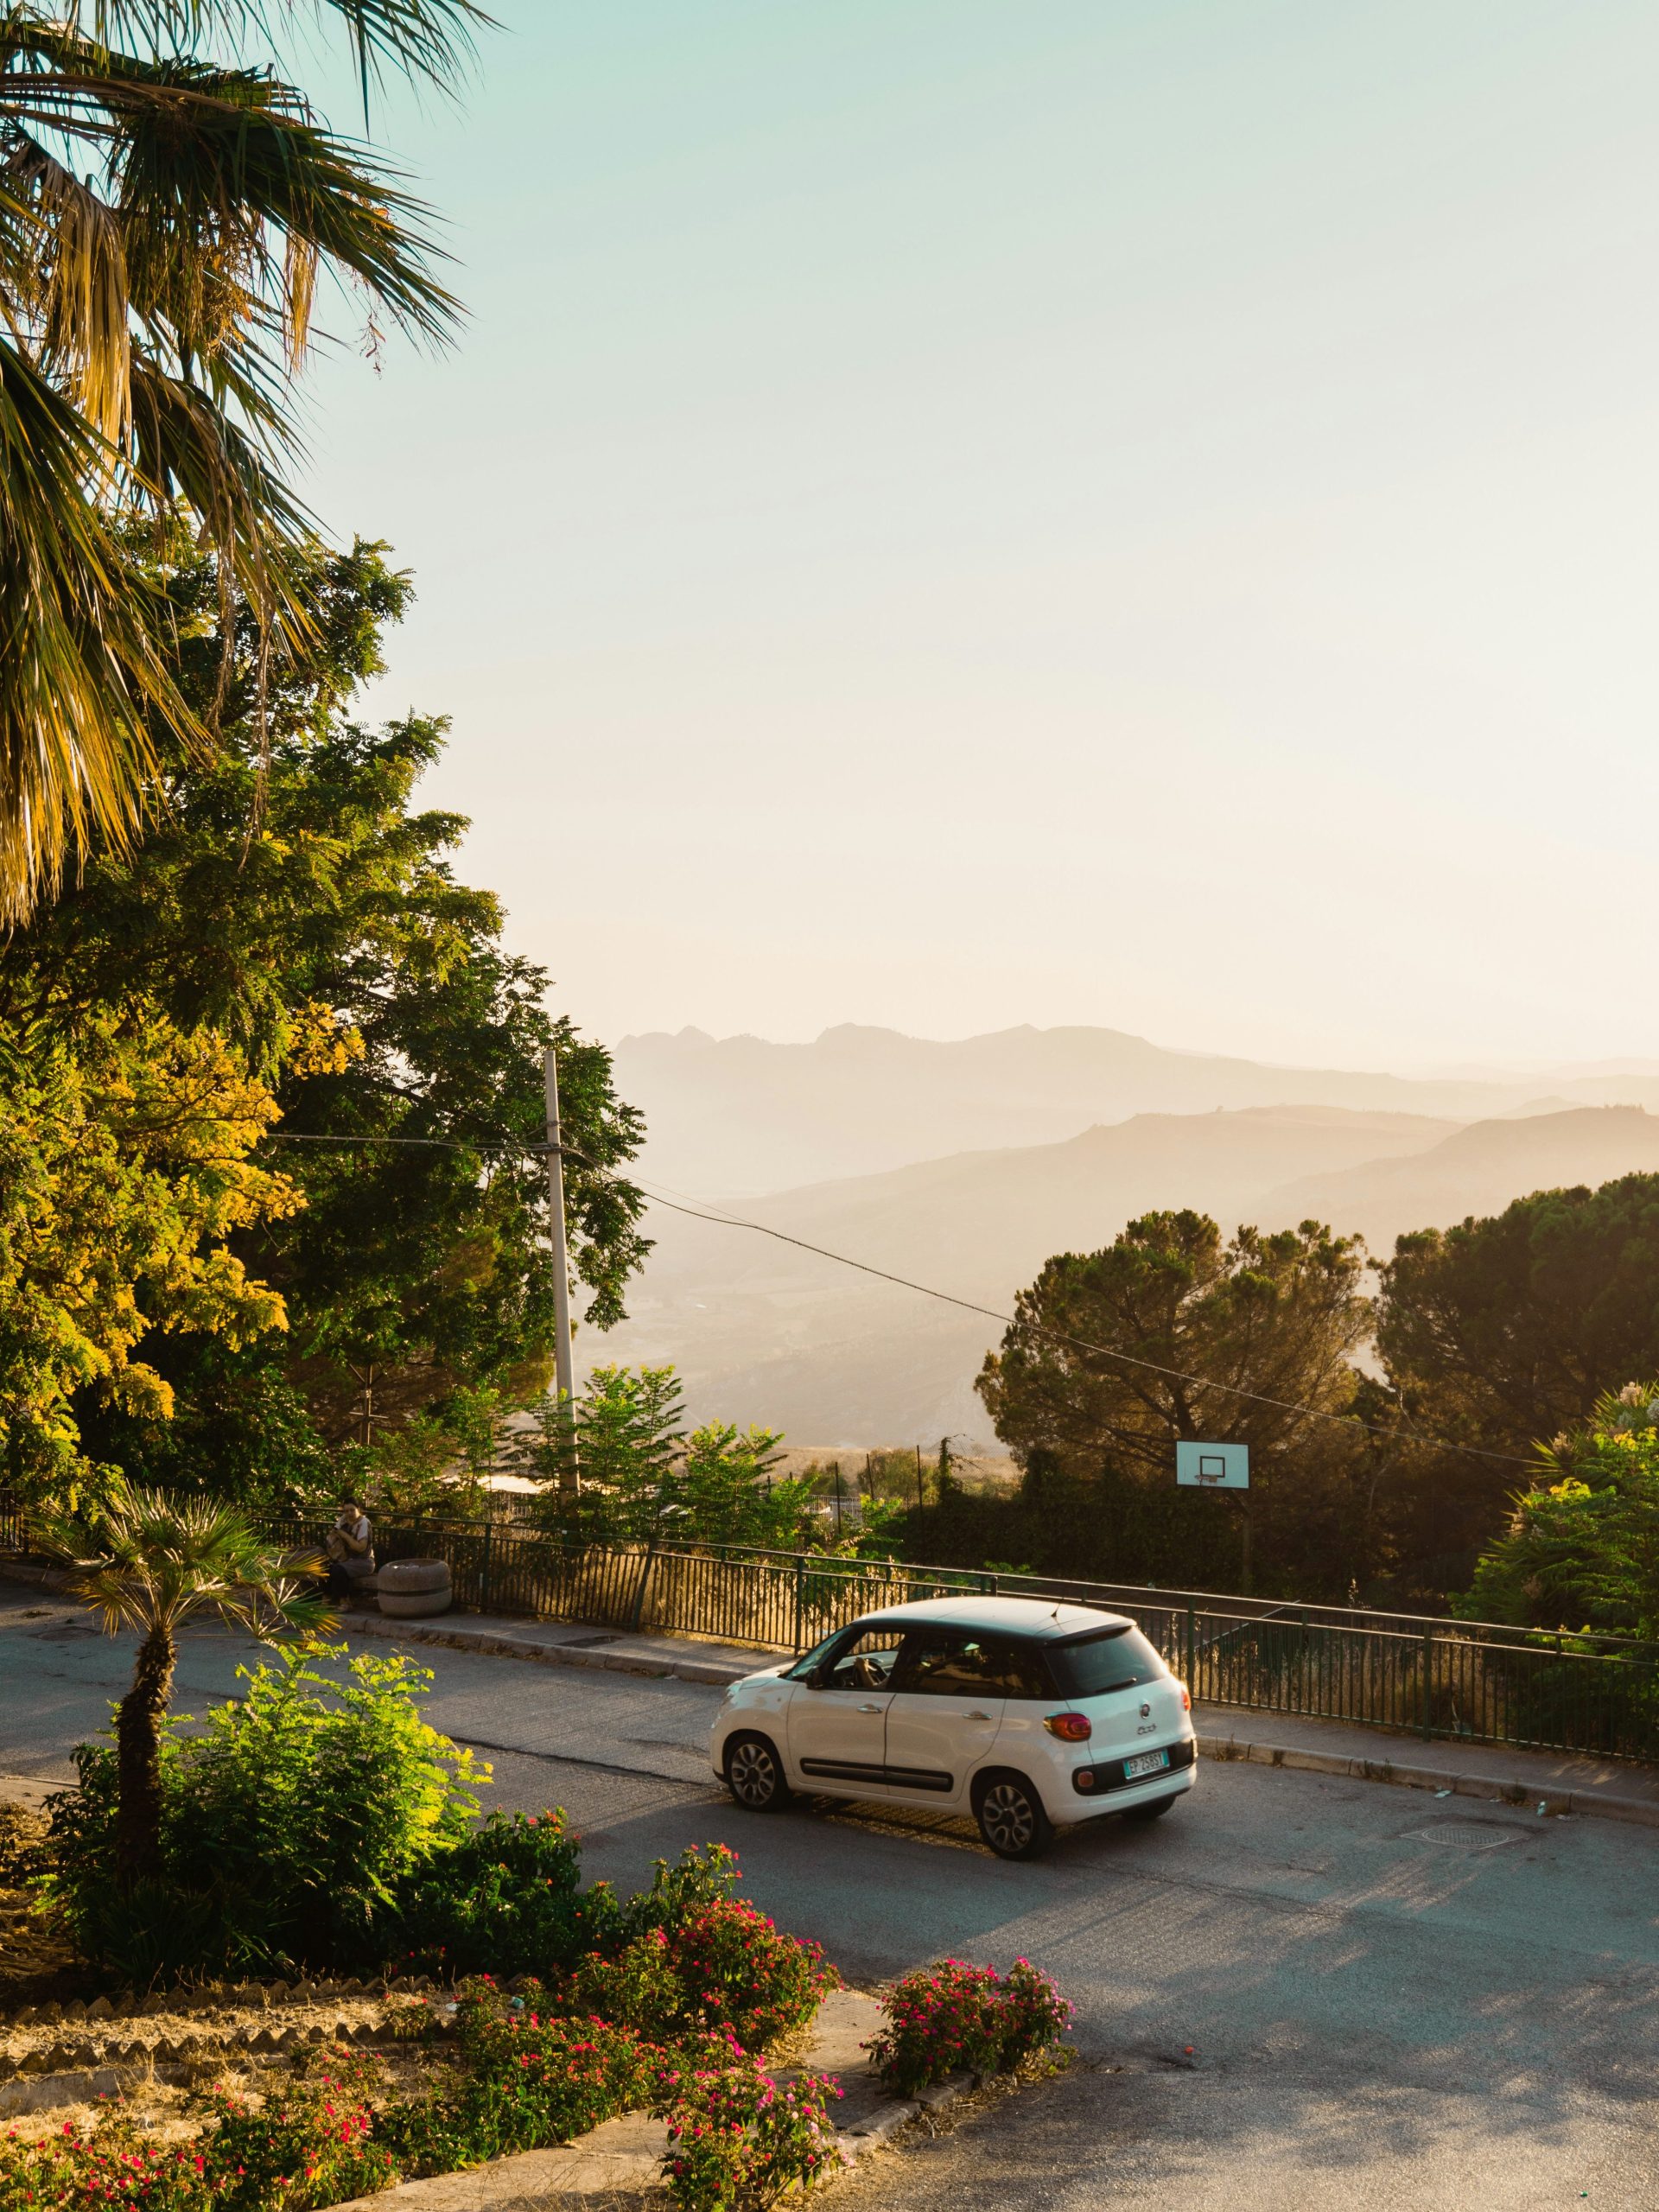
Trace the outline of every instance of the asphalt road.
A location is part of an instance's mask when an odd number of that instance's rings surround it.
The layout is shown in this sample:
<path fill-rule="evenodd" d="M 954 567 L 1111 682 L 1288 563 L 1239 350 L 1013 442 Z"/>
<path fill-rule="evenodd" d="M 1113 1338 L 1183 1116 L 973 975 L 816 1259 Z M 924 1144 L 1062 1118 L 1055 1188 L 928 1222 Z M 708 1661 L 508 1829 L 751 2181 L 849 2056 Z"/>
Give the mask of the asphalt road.
<path fill-rule="evenodd" d="M 1003 1865 L 947 1824 L 804 1807 L 771 1820 L 741 1815 L 708 1782 L 701 1750 L 717 1689 L 422 1649 L 437 1677 L 429 1717 L 493 1761 L 493 1802 L 529 1808 L 563 1803 L 584 1831 L 587 1869 L 632 1885 L 686 1843 L 721 1838 L 740 1850 L 750 1895 L 784 1925 L 821 1939 L 852 1980 L 867 1982 L 944 1953 L 1003 1962 L 1025 1954 L 1055 1974 L 1078 2008 L 1074 2070 L 940 2137 L 881 2158 L 835 2200 L 876 2212 L 1000 2212 L 1007 2206 L 1141 2212 L 1526 2211 L 1578 2205 L 1659 2212 L 1659 1888 L 1653 1832 L 1590 1819 L 1563 1821 L 1347 1780 L 1206 1762 L 1193 1795 L 1154 1829 L 1107 1822 L 1031 1866 Z M 105 1724 L 130 1647 L 71 1630 L 61 1601 L 0 1592 L 0 1773 L 67 1774 L 70 1745 Z M 184 1710 L 232 1690 L 242 1646 L 207 1634 L 186 1645 L 178 1695 Z"/>

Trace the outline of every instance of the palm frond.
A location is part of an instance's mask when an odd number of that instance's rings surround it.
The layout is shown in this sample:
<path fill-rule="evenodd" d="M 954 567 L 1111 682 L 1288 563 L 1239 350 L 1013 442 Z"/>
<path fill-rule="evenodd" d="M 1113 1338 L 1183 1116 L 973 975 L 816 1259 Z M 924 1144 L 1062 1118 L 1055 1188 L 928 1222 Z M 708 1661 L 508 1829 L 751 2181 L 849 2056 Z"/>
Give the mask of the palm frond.
<path fill-rule="evenodd" d="M 42 1552 L 64 1564 L 66 1586 L 99 1615 L 108 1634 L 124 1627 L 143 1637 L 158 1629 L 171 1636 L 194 1615 L 207 1611 L 266 1641 L 285 1631 L 322 1634 L 335 1624 L 331 1611 L 300 1579 L 322 1571 L 321 1556 L 287 1554 L 262 1538 L 238 1509 L 216 1499 L 183 1497 L 123 1484 L 83 1519 L 60 1510 L 44 1509 L 35 1516 L 32 1535 Z"/>
<path fill-rule="evenodd" d="M 356 60 L 365 91 L 393 74 L 443 87 L 452 85 L 471 65 L 476 34 L 499 26 L 474 0 L 314 0 L 303 6 L 296 0 L 94 0 L 92 18 L 95 35 L 104 43 L 141 42 L 153 54 L 174 53 L 200 39 L 221 35 L 238 43 L 251 35 L 261 39 L 280 61 L 283 53 L 282 31 L 295 16 L 305 14 L 319 23 L 337 18 Z"/>
<path fill-rule="evenodd" d="M 115 444 L 126 430 L 129 390 L 130 340 L 125 255 L 120 223 L 113 209 L 27 131 L 19 129 L 10 134 L 0 173 L 10 204 L 32 221 L 33 305 L 38 315 L 43 361 L 67 384 L 83 415 L 104 438 Z"/>
<path fill-rule="evenodd" d="M 154 756 L 146 726 L 152 712 L 192 743 L 202 735 L 162 664 L 150 636 L 147 594 L 85 490 L 89 476 L 107 472 L 111 456 L 95 443 L 80 418 L 16 348 L 0 339 L 0 926 L 26 915 L 40 887 L 56 884 L 68 851 L 98 836 L 119 850 L 129 843 L 142 818 Z"/>

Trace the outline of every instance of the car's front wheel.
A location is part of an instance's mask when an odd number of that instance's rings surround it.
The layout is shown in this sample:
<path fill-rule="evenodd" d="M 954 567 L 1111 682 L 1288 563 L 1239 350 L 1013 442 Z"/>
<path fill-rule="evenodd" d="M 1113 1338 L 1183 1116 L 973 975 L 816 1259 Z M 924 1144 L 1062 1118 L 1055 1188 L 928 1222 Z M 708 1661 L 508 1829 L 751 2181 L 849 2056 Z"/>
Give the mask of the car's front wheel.
<path fill-rule="evenodd" d="M 728 1789 L 736 1803 L 747 1809 L 760 1812 L 777 1811 L 788 1803 L 791 1796 L 778 1753 L 768 1739 L 755 1733 L 736 1736 L 728 1746 L 725 1771 Z"/>
<path fill-rule="evenodd" d="M 1052 1840 L 1052 1828 L 1036 1790 L 1023 1777 L 1008 1772 L 985 1777 L 976 1793 L 975 1811 L 981 1836 L 991 1850 L 998 1855 L 1009 1859 L 1030 1859 L 1040 1854 Z"/>

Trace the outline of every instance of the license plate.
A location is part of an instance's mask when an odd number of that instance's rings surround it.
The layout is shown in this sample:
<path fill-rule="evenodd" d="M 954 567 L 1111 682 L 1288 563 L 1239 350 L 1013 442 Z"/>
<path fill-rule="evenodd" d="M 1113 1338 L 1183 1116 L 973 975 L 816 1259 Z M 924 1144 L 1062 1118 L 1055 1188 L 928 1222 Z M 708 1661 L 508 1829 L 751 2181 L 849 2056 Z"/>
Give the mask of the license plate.
<path fill-rule="evenodd" d="M 1125 1760 L 1124 1770 L 1126 1780 L 1133 1780 L 1167 1769 L 1169 1764 L 1169 1751 L 1166 1749 L 1142 1753 Z"/>

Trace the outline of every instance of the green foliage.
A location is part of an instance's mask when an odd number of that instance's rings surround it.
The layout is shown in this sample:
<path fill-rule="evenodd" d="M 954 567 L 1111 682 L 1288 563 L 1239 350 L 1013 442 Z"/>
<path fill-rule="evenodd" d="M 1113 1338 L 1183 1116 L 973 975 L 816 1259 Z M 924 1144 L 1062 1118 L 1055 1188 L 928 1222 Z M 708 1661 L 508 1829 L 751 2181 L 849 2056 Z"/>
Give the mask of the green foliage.
<path fill-rule="evenodd" d="M 497 1809 L 484 1823 L 407 1880 L 399 1893 L 393 1950 L 406 1969 L 445 1976 L 545 1974 L 565 1967 L 609 1935 L 617 1909 L 607 1888 L 584 1895 L 580 1887 L 580 1847 L 561 1809 L 528 1816 Z"/>
<path fill-rule="evenodd" d="M 466 2076 L 459 2088 L 410 2100 L 389 2108 L 381 2117 L 378 2135 L 406 2175 L 442 2172 L 570 2139 L 645 2101 L 652 2078 L 652 2054 L 633 2030 L 598 2018 L 547 2015 L 532 2004 L 514 2010 L 493 1990 L 467 1994 L 458 2010 L 457 2026 Z"/>
<path fill-rule="evenodd" d="M 671 2146 L 662 2163 L 663 2183 L 681 2212 L 763 2212 L 789 2191 L 809 2189 L 838 2162 L 830 2101 L 842 2095 L 838 2084 L 830 2078 L 804 2074 L 782 2086 L 729 2037 L 710 2037 L 659 2069 L 654 2111 L 666 2120 Z"/>
<path fill-rule="evenodd" d="M 546 1513 L 559 1525 L 569 1525 L 573 1488 L 579 1474 L 581 1488 L 578 1524 L 585 1536 L 645 1540 L 660 1529 L 685 1428 L 682 1387 L 673 1368 L 601 1366 L 594 1370 L 574 1402 L 563 1401 L 543 1413 L 543 1446 L 537 1456 L 538 1471 L 560 1486 L 545 1502 Z"/>
<path fill-rule="evenodd" d="M 499 901 L 455 880 L 448 855 L 467 826 L 460 817 L 416 807 L 416 785 L 443 750 L 443 724 L 417 716 L 371 729 L 348 718 L 352 693 L 383 669 L 379 635 L 406 606 L 410 588 L 377 545 L 296 550 L 287 576 L 308 623 L 276 658 L 244 606 L 226 620 L 219 568 L 186 533 L 136 545 L 162 597 L 181 691 L 220 732 L 216 751 L 194 753 L 161 735 L 156 821 L 134 852 L 99 851 L 52 906 L 0 944 L 0 1032 L 59 1040 L 62 1052 L 86 1054 L 107 1031 L 147 1068 L 167 1035 L 220 1055 L 241 1088 L 226 1143 L 205 1114 L 190 1142 L 231 1167 L 257 1138 L 262 1205 L 224 1232 L 225 1252 L 266 1294 L 263 1336 L 244 1327 L 234 1362 L 183 1335 L 156 1336 L 156 1372 L 170 1396 L 211 1414 L 174 1432 L 161 1399 L 105 1403 L 94 1368 L 67 1379 L 91 1454 L 172 1484 L 224 1491 L 265 1467 L 260 1503 L 315 1497 L 318 1452 L 482 1389 L 516 1402 L 545 1384 L 554 1332 L 543 1162 L 527 1150 L 543 1138 L 543 1050 L 557 1052 L 566 1140 L 567 1230 L 588 1320 L 602 1328 L 621 1316 L 624 1285 L 644 1257 L 639 1194 L 613 1173 L 639 1147 L 640 1117 L 614 1097 L 608 1054 L 545 1011 L 545 972 L 504 950 Z M 89 1129 L 122 1128 L 120 1086 L 94 1083 Z M 296 1434 L 294 1402 L 275 1383 L 300 1393 L 311 1435 Z M 39 1109 L 19 1090 L 16 1120 L 27 1129 Z M 0 1163 L 3 1158 L 7 1075 L 0 1066 Z M 390 1137 L 439 1142 L 359 1147 L 353 1140 Z M 175 1178 L 190 1194 L 188 1153 Z"/>
<path fill-rule="evenodd" d="M 594 1370 L 575 1400 L 543 1411 L 537 1470 L 555 1485 L 542 1502 L 544 1524 L 590 1540 L 660 1541 L 784 1548 L 797 1542 L 810 1522 L 810 1481 L 775 1478 L 781 1435 L 755 1427 L 741 1433 L 732 1423 L 711 1422 L 687 1433 L 681 1381 L 671 1368 L 604 1366 Z"/>
<path fill-rule="evenodd" d="M 1463 1617 L 1545 1628 L 1601 1628 L 1659 1639 L 1659 1382 L 1633 1383 L 1599 1399 L 1589 1418 L 1561 1433 L 1541 1456 L 1538 1482 L 1516 1500 L 1506 1534 L 1481 1558 L 1471 1589 L 1457 1604 Z"/>
<path fill-rule="evenodd" d="M 868 2045 L 872 2064 L 894 2092 L 906 2097 L 963 2071 L 982 2075 L 1017 2067 L 1055 2045 L 1070 2026 L 1073 2010 L 1048 1977 L 1020 1958 L 1005 1979 L 996 1969 L 947 1958 L 902 1978 L 882 1999 L 887 2024 Z"/>
<path fill-rule="evenodd" d="M 779 1932 L 772 1923 L 744 1902 L 728 1897 L 711 1899 L 695 1912 L 642 1930 L 617 1952 L 582 1961 L 569 1984 L 569 2001 L 579 2011 L 592 2011 L 632 2024 L 662 2042 L 710 2031 L 729 2031 L 741 2049 L 759 2051 L 789 2031 L 809 2023 L 828 1990 L 839 1985 L 819 1946 Z"/>
<path fill-rule="evenodd" d="M 1348 1358 L 1369 1333 L 1370 1307 L 1360 1289 L 1363 1248 L 1312 1222 L 1272 1236 L 1243 1229 L 1226 1244 L 1209 1217 L 1191 1211 L 1152 1213 L 1131 1223 L 1105 1250 L 1050 1258 L 1033 1287 L 1021 1292 L 1000 1351 L 988 1356 L 977 1386 L 1001 1438 L 1024 1458 L 1038 1449 L 1092 1469 L 1105 1457 L 1147 1477 L 1168 1481 L 1177 1439 L 1229 1438 L 1251 1444 L 1263 1458 L 1297 1447 L 1314 1426 L 1301 1407 L 1342 1412 L 1356 1383 Z M 1129 1356 L 1113 1358 L 1089 1344 Z"/>
<path fill-rule="evenodd" d="M 200 1338 L 240 1346 L 287 1325 L 283 1300 L 245 1268 L 238 1241 L 294 1210 L 299 1196 L 289 1180 L 252 1155 L 278 1111 L 274 1098 L 215 1037 L 186 1033 L 151 1007 L 119 1020 L 105 1011 L 69 1037 L 44 1018 L 16 1024 L 17 1050 L 0 1032 L 0 1450 L 9 1485 L 30 1497 L 62 1495 L 97 1477 L 80 1450 L 86 1407 L 96 1402 L 159 1423 L 173 1411 L 173 1391 L 154 1349 Z"/>
<path fill-rule="evenodd" d="M 341 2050 L 328 2053 L 314 2073 L 275 2088 L 259 2105 L 221 2093 L 211 2101 L 215 2126 L 202 2139 L 211 2202 L 225 2212 L 301 2212 L 379 2191 L 398 2177 L 390 2149 L 378 2136 L 375 2113 L 369 2099 L 373 2065 Z"/>
<path fill-rule="evenodd" d="M 1516 1200 L 1497 1215 L 1401 1237 L 1380 1278 L 1377 1346 L 1409 1425 L 1484 1451 L 1526 1456 L 1543 1440 L 1592 1420 L 1598 1400 L 1631 1376 L 1659 1372 L 1659 1176 L 1636 1174 L 1591 1188 L 1543 1191 Z M 1441 1452 L 1410 1459 L 1408 1440 L 1402 1451 L 1408 1497 L 1402 1500 L 1405 1548 L 1439 1550 L 1484 1545 L 1503 1515 L 1517 1472 L 1497 1460 Z"/>
<path fill-rule="evenodd" d="M 114 1754 L 101 1745 L 79 1749 L 79 1789 L 54 1801 L 50 1839 L 52 1888 L 86 1955 L 138 1983 L 166 1973 L 282 1971 L 295 1964 L 375 1966 L 397 1937 L 400 1887 L 468 1840 L 477 1802 L 472 1789 L 489 1771 L 424 1723 L 418 1708 L 432 1677 L 401 1655 L 352 1658 L 342 1675 L 322 1672 L 317 1653 L 283 1653 L 275 1663 L 242 1671 L 243 1699 L 212 1708 L 200 1728 L 187 1717 L 168 1721 L 162 1732 L 161 1867 L 156 1879 L 135 1888 L 113 1881 L 117 1795 Z"/>

